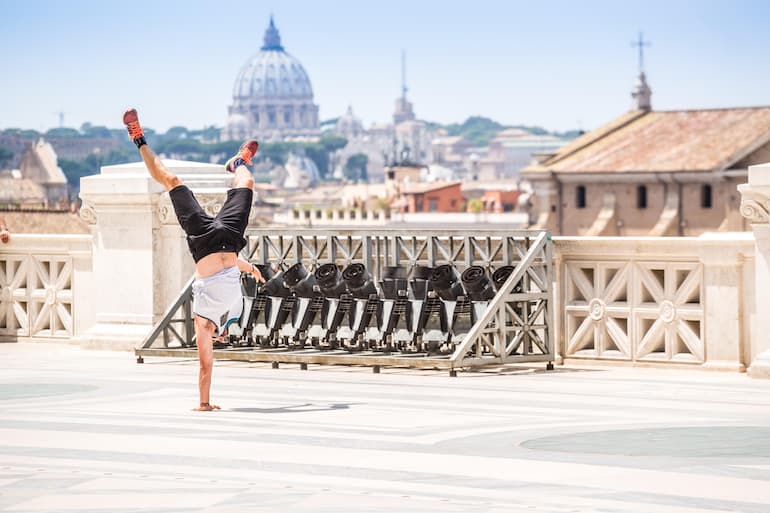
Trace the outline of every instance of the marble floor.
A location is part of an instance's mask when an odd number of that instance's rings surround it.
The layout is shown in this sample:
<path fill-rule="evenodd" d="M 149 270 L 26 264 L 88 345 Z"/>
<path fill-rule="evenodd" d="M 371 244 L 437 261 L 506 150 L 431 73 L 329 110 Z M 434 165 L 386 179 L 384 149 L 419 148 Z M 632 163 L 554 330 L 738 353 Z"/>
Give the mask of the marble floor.
<path fill-rule="evenodd" d="M 742 374 L 687 370 L 604 367 L 561 367 L 546 373 L 543 365 L 510 367 L 450 376 L 445 372 L 385 368 L 377 375 L 371 369 L 334 366 L 280 366 L 221 361 L 216 363 L 212 398 L 223 410 L 206 414 L 190 411 L 197 403 L 197 361 L 149 357 L 139 366 L 131 353 L 84 350 L 67 344 L 0 343 L 0 512 L 371 512 L 461 512 L 766 513 L 770 511 L 770 381 L 754 380 Z"/>

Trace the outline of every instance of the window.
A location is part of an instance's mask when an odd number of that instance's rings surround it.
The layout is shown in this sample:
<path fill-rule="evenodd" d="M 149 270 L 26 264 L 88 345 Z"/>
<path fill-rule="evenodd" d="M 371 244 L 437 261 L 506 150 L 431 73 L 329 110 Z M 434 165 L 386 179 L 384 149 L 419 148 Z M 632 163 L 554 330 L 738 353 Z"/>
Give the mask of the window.
<path fill-rule="evenodd" d="M 586 207 L 586 187 L 582 185 L 578 185 L 576 189 L 576 207 L 581 209 Z"/>
<path fill-rule="evenodd" d="M 647 187 L 643 185 L 637 187 L 637 208 L 642 209 L 647 208 Z"/>
<path fill-rule="evenodd" d="M 451 199 L 450 202 L 450 204 L 452 208 L 456 208 L 457 206 L 457 200 L 455 199 Z"/>
<path fill-rule="evenodd" d="M 434 212 L 438 210 L 438 199 L 434 198 L 428 198 L 428 209 L 430 212 Z"/>
<path fill-rule="evenodd" d="M 701 188 L 701 208 L 708 209 L 712 208 L 713 202 L 712 204 L 713 199 L 712 194 L 712 186 L 709 184 L 704 184 Z"/>

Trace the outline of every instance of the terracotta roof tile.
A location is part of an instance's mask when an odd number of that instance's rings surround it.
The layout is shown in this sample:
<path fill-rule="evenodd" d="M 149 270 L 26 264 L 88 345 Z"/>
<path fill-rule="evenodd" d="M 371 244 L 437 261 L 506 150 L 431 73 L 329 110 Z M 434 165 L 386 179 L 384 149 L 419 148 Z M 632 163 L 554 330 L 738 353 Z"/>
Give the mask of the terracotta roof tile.
<path fill-rule="evenodd" d="M 90 231 L 88 224 L 75 213 L 66 212 L 56 212 L 0 211 L 0 218 L 4 219 L 11 233 L 44 234 L 88 234 Z"/>
<path fill-rule="evenodd" d="M 404 194 L 419 194 L 454 186 L 462 184 L 458 181 L 451 182 L 427 182 L 407 183 L 403 185 L 402 192 Z"/>
<path fill-rule="evenodd" d="M 597 173 L 638 172 L 712 171 L 727 168 L 763 143 L 770 141 L 770 107 L 739 108 L 652 112 L 644 113 L 637 111 L 625 114 L 602 127 L 586 134 L 564 147 L 553 156 L 539 164 L 525 168 L 524 173 L 543 171 Z"/>

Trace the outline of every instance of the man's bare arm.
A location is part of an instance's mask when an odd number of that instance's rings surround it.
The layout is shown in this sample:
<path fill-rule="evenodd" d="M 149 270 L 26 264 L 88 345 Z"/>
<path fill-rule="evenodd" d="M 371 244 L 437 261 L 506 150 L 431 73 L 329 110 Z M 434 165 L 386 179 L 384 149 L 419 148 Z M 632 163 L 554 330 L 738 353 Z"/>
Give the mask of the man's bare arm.
<path fill-rule="evenodd" d="M 261 273 L 257 267 L 243 258 L 243 257 L 239 255 L 236 264 L 239 270 L 242 272 L 250 273 L 258 282 L 264 283 L 265 281 Z"/>

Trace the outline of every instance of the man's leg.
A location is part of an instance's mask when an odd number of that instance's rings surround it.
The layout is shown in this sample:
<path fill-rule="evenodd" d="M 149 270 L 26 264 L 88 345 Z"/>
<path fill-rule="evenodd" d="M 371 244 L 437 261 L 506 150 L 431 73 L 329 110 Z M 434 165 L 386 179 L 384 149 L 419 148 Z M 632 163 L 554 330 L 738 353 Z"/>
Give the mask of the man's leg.
<path fill-rule="evenodd" d="M 228 172 L 234 173 L 233 188 L 229 191 L 226 199 L 217 217 L 223 224 L 243 236 L 247 226 L 253 198 L 253 190 L 254 180 L 246 165 L 251 163 L 251 158 L 257 153 L 258 143 L 255 139 L 243 143 L 236 155 L 227 161 L 225 167 Z"/>
<path fill-rule="evenodd" d="M 124 113 L 123 121 L 133 142 L 138 148 L 141 156 L 148 170 L 152 177 L 169 191 L 177 186 L 182 184 L 182 181 L 174 174 L 167 170 L 160 159 L 146 143 L 142 129 L 138 119 L 138 115 L 135 109 L 130 109 Z"/>
<path fill-rule="evenodd" d="M 196 337 L 196 342 L 200 364 L 199 375 L 199 389 L 200 403 L 199 407 L 195 408 L 196 411 L 210 411 L 220 409 L 217 405 L 210 404 L 210 392 L 212 377 L 214 357 L 213 352 L 213 337 L 215 330 L 215 326 L 208 320 L 196 315 L 194 318 Z"/>
<path fill-rule="evenodd" d="M 233 188 L 245 188 L 252 189 L 254 184 L 253 178 L 246 165 L 251 165 L 251 160 L 258 151 L 258 141 L 254 140 L 248 140 L 242 144 L 237 154 L 226 162 L 225 166 L 226 170 L 235 174 L 233 184 Z"/>
<path fill-rule="evenodd" d="M 236 168 L 233 183 L 233 188 L 242 188 L 253 189 L 254 183 L 253 177 L 251 173 L 245 165 L 241 165 Z"/>

